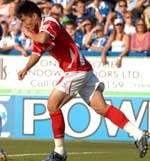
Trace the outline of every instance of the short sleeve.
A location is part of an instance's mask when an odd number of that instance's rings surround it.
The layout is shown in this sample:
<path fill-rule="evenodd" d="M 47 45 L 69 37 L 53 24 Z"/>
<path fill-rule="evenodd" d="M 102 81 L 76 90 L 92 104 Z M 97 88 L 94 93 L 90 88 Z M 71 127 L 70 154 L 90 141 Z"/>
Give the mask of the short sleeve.
<path fill-rule="evenodd" d="M 45 50 L 44 46 L 40 43 L 34 42 L 32 46 L 32 53 L 36 55 L 41 56 L 45 51 Z"/>
<path fill-rule="evenodd" d="M 54 19 L 50 17 L 46 18 L 44 18 L 43 22 L 42 20 L 42 24 L 40 28 L 40 32 L 46 32 L 51 35 L 52 39 L 55 39 L 57 36 L 60 30 L 60 24 Z"/>

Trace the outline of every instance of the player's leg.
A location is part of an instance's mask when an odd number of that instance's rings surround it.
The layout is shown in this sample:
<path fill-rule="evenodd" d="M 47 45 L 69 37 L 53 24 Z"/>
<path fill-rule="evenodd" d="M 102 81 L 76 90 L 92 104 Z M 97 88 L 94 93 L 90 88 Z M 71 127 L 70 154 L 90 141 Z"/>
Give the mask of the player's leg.
<path fill-rule="evenodd" d="M 123 129 L 135 138 L 135 140 L 137 140 L 139 146 L 138 147 L 140 153 L 140 157 L 142 154 L 142 156 L 146 154 L 147 146 L 146 144 L 147 140 L 145 133 L 143 133 L 143 131 L 134 126 L 120 110 L 112 105 L 108 105 L 105 101 L 102 92 L 104 90 L 104 86 L 102 86 L 99 82 L 98 78 L 91 72 L 90 74 L 89 72 L 89 77 L 87 82 L 79 93 L 80 93 L 81 97 L 93 108 L 97 113 L 102 115 L 110 120 L 119 127 Z"/>
<path fill-rule="evenodd" d="M 78 72 L 72 72 L 70 73 L 65 73 L 64 75 L 57 84 L 49 97 L 48 102 L 48 108 L 52 123 L 52 127 L 54 135 L 54 139 L 55 147 L 54 152 L 50 155 L 48 157 L 45 161 L 62 161 L 66 160 L 66 158 L 64 146 L 64 135 L 65 125 L 63 116 L 62 112 L 60 108 L 72 98 L 78 90 L 78 88 L 82 88 L 81 87 L 83 83 L 82 83 L 86 75 L 86 72 L 81 73 L 81 74 Z"/>
<path fill-rule="evenodd" d="M 148 147 L 148 142 L 147 140 L 148 136 L 143 131 L 139 129 L 131 123 L 128 119 L 124 114 L 124 113 L 117 108 L 112 105 L 107 105 L 102 94 L 99 90 L 95 90 L 90 100 L 90 105 L 97 113 L 102 115 L 110 120 L 116 125 L 120 128 L 124 129 L 127 132 L 132 136 L 133 136 L 136 141 L 136 145 L 137 145 L 139 151 L 140 157 L 144 157 L 147 151 Z"/>
<path fill-rule="evenodd" d="M 84 83 L 87 76 L 87 72 L 68 72 L 64 74 L 64 75 L 57 84 L 55 88 L 50 96 L 48 100 L 48 107 L 50 115 L 52 122 L 52 126 L 54 134 L 55 149 L 53 150 L 58 153 L 56 154 L 61 154 L 61 156 L 66 156 L 62 154 L 66 153 L 65 152 L 64 147 L 64 131 L 65 127 L 64 123 L 64 119 L 61 111 L 60 108 L 74 96 L 84 85 L 86 83 Z M 57 153 L 53 153 L 54 155 Z M 60 110 L 57 110 L 58 109 Z"/>
<path fill-rule="evenodd" d="M 130 124 L 130 122 L 126 116 L 125 117 L 124 113 L 117 108 L 112 105 L 110 105 L 106 104 L 106 103 L 102 94 L 99 90 L 95 90 L 89 104 L 97 113 L 102 115 L 110 120 L 120 128 L 122 128 L 126 131 L 133 135 L 134 138 L 136 139 L 140 139 L 142 135 L 143 134 L 141 130 L 139 130 L 136 128 L 135 127 L 133 132 L 132 130 L 133 127 L 134 126 L 130 125 L 130 127 L 128 127 L 128 124 Z M 132 126 L 132 128 L 130 128 L 131 126 Z"/>
<path fill-rule="evenodd" d="M 54 152 L 53 152 L 43 161 L 64 161 L 68 158 L 67 157 L 65 153 L 64 142 L 64 137 L 65 125 L 63 115 L 61 109 L 60 109 L 62 105 L 63 105 L 71 99 L 72 97 L 65 93 L 56 89 L 54 89 L 48 99 L 48 105 L 47 105 L 49 113 L 51 120 L 52 128 L 54 137 L 54 141 L 55 145 Z"/>
<path fill-rule="evenodd" d="M 49 114 L 51 118 L 53 133 L 54 137 L 55 147 L 54 151 L 62 155 L 65 153 L 64 144 L 64 137 L 65 125 L 63 116 L 61 108 L 64 104 L 68 102 L 68 101 L 73 97 L 69 95 L 56 89 L 54 89 L 49 97 L 48 102 L 48 108 Z"/>

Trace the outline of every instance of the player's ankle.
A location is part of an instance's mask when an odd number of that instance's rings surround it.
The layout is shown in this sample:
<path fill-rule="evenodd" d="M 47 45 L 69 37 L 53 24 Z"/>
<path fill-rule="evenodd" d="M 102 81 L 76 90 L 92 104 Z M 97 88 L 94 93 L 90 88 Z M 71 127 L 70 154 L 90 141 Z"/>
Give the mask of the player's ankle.
<path fill-rule="evenodd" d="M 54 150 L 55 152 L 63 156 L 65 153 L 66 155 L 66 152 L 64 148 L 65 147 L 56 147 Z"/>

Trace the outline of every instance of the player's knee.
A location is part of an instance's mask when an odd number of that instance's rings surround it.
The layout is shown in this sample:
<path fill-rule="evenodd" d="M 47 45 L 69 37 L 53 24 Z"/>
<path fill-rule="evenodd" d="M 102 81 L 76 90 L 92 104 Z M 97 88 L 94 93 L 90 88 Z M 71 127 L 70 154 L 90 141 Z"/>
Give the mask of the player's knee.
<path fill-rule="evenodd" d="M 101 106 L 97 108 L 94 108 L 94 109 L 97 114 L 104 115 L 108 109 L 109 105 L 106 104 L 106 105 Z"/>
<path fill-rule="evenodd" d="M 47 105 L 48 111 L 51 112 L 49 113 L 54 112 L 58 110 L 58 107 L 54 105 L 50 104 Z"/>

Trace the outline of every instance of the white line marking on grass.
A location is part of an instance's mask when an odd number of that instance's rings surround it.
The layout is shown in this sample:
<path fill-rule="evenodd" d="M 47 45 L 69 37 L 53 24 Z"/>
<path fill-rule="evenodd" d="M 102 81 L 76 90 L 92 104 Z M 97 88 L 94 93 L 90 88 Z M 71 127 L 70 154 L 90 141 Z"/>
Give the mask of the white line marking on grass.
<path fill-rule="evenodd" d="M 46 153 L 40 153 L 42 154 L 39 153 L 35 154 L 37 153 L 33 153 L 29 154 L 11 154 L 7 156 L 10 157 L 18 157 L 31 156 L 43 156 L 48 154 Z"/>
<path fill-rule="evenodd" d="M 10 157 L 19 157 L 32 156 L 44 156 L 49 154 L 47 153 L 30 153 L 28 154 L 11 154 L 7 156 Z M 109 152 L 70 152 L 66 154 L 71 155 L 81 155 L 94 154 L 105 154 Z"/>

